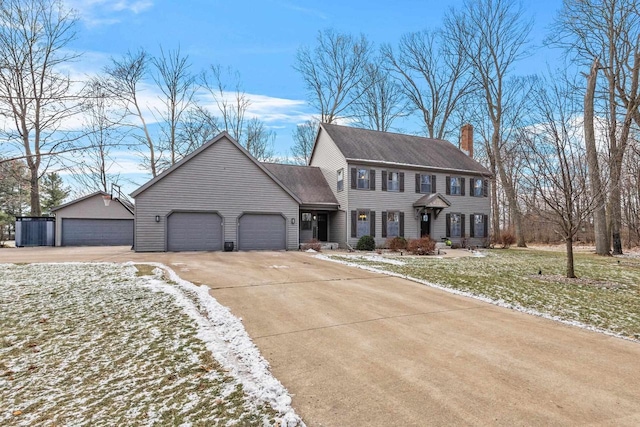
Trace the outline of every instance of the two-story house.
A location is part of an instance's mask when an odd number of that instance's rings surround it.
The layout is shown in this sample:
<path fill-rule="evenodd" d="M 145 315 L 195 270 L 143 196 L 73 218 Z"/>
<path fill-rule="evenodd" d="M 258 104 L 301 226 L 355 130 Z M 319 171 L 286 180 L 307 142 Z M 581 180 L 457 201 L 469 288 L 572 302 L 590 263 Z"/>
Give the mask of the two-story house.
<path fill-rule="evenodd" d="M 402 236 L 408 239 L 428 235 L 435 240 L 447 238 L 456 243 L 483 244 L 487 238 L 490 207 L 488 192 L 489 171 L 473 159 L 473 138 L 471 125 L 463 127 L 461 150 L 446 141 L 335 125 L 323 124 L 319 128 L 309 166 L 299 166 L 259 162 L 226 133 L 222 133 L 132 193 L 135 201 L 135 251 L 236 250 L 291 250 L 312 239 L 338 243 L 341 247 L 354 246 L 362 235 L 371 235 L 381 245 L 390 237 Z"/>

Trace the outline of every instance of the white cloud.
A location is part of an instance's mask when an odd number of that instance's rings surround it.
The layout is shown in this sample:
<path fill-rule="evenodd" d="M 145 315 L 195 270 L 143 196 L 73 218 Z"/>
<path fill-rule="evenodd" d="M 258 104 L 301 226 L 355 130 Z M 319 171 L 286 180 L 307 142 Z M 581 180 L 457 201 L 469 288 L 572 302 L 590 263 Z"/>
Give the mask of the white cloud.
<path fill-rule="evenodd" d="M 68 0 L 68 6 L 77 11 L 80 19 L 88 26 L 92 27 L 99 26 L 112 25 L 121 22 L 123 13 L 128 13 L 139 14 L 151 8 L 154 4 L 153 0 L 121 0 L 117 1 L 109 0 Z"/>

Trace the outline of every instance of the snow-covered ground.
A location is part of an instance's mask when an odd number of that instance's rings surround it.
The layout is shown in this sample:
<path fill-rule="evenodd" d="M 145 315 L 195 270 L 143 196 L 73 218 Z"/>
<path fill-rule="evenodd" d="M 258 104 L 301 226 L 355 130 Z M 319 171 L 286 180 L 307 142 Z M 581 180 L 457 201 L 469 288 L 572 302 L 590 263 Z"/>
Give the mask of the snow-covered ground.
<path fill-rule="evenodd" d="M 199 287 L 182 280 L 170 269 L 158 264 L 152 274 L 139 276 L 136 265 L 63 263 L 56 264 L 0 265 L 0 425 L 150 425 L 154 424 L 197 425 L 303 425 L 291 407 L 291 398 L 282 385 L 270 374 L 268 365 L 246 333 L 241 322 L 210 296 L 206 287 Z M 151 273 L 152 266 L 141 270 Z"/>

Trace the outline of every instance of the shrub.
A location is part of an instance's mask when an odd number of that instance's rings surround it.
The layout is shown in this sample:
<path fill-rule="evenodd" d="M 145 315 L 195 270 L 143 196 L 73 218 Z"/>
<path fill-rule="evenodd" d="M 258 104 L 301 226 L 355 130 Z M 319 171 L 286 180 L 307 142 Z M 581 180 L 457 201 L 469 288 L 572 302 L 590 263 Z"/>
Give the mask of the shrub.
<path fill-rule="evenodd" d="M 386 247 L 393 251 L 396 251 L 407 248 L 407 240 L 403 237 L 398 237 L 400 236 L 396 237 L 388 238 L 385 243 L 385 247 Z"/>
<path fill-rule="evenodd" d="M 502 246 L 503 249 L 507 249 L 516 242 L 516 236 L 509 230 L 505 231 L 502 231 L 500 235 L 500 242 Z"/>
<path fill-rule="evenodd" d="M 426 236 L 421 238 L 409 240 L 407 246 L 407 250 L 411 253 L 415 255 L 424 255 L 433 254 L 435 251 L 436 242 L 430 238 L 430 237 Z"/>
<path fill-rule="evenodd" d="M 316 239 L 311 239 L 301 245 L 301 250 L 305 251 L 309 249 L 313 249 L 314 251 L 319 252 L 321 251 L 321 242 Z"/>
<path fill-rule="evenodd" d="M 369 235 L 365 235 L 360 238 L 357 243 L 356 248 L 358 250 L 368 251 L 372 251 L 375 250 L 375 239 Z"/>

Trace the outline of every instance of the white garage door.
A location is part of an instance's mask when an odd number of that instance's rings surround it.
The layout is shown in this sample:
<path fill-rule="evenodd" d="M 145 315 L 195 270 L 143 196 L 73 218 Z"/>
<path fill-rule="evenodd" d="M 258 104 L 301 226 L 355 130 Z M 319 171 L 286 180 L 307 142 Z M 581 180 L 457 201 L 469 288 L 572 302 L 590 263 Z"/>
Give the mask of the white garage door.
<path fill-rule="evenodd" d="M 167 223 L 167 251 L 218 251 L 222 249 L 223 245 L 222 218 L 217 213 L 191 212 L 174 212 L 168 216 Z"/>
<path fill-rule="evenodd" d="M 285 218 L 278 214 L 245 214 L 240 217 L 239 224 L 239 239 L 238 250 L 282 250 L 286 249 L 286 222 Z"/>
<path fill-rule="evenodd" d="M 62 218 L 62 233 L 61 244 L 64 246 L 102 246 L 133 245 L 133 219 L 86 219 Z"/>

